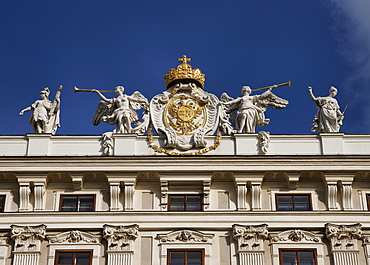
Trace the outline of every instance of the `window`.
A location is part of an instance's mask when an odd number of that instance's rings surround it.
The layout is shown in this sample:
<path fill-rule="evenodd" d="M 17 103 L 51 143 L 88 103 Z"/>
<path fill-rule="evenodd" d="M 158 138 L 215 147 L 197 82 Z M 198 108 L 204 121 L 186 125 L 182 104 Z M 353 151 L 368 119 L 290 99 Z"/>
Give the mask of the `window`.
<path fill-rule="evenodd" d="M 88 251 L 84 250 L 85 251 L 79 251 L 75 250 L 77 251 L 57 251 L 56 255 L 55 264 L 56 265 L 91 265 L 92 259 L 92 250 Z"/>
<path fill-rule="evenodd" d="M 370 210 L 370 193 L 366 194 L 368 208 L 366 209 Z"/>
<path fill-rule="evenodd" d="M 312 210 L 310 194 L 276 194 L 276 209 L 279 211 L 308 211 Z"/>
<path fill-rule="evenodd" d="M 0 212 L 4 212 L 5 204 L 5 195 L 0 195 Z"/>
<path fill-rule="evenodd" d="M 168 265 L 203 265 L 204 263 L 204 251 L 200 249 L 201 250 L 184 250 L 180 249 L 182 250 L 168 250 Z"/>
<path fill-rule="evenodd" d="M 202 211 L 203 209 L 203 200 L 202 195 L 169 195 L 169 211 Z"/>
<path fill-rule="evenodd" d="M 75 211 L 83 212 L 87 212 L 94 211 L 95 207 L 95 195 L 61 195 L 61 198 L 60 211 L 71 212 L 77 212 Z"/>
<path fill-rule="evenodd" d="M 280 265 L 316 265 L 316 254 L 314 250 L 300 249 L 296 249 L 298 250 L 281 250 L 280 253 Z"/>

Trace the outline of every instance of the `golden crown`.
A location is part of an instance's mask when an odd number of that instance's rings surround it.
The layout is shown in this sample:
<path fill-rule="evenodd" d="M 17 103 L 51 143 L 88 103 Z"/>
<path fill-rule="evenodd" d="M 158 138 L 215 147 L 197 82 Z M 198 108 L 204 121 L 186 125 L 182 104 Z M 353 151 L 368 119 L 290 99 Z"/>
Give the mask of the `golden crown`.
<path fill-rule="evenodd" d="M 202 88 L 204 87 L 205 79 L 205 74 L 202 73 L 200 69 L 197 68 L 193 69 L 191 65 L 187 63 L 191 61 L 191 59 L 186 57 L 186 55 L 183 55 L 182 58 L 178 59 L 179 62 L 183 62 L 179 66 L 178 64 L 177 69 L 171 68 L 168 73 L 164 76 L 165 83 L 167 88 L 172 85 L 174 81 L 179 80 L 193 80 Z"/>

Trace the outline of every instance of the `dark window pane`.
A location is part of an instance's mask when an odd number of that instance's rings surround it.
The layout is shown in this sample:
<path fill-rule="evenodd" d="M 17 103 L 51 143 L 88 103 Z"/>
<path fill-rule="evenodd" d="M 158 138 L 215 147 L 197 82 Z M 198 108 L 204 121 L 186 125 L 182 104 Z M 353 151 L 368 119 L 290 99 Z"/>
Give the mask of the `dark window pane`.
<path fill-rule="evenodd" d="M 197 204 L 201 203 L 201 197 L 199 196 L 187 196 L 187 203 L 197 203 Z"/>
<path fill-rule="evenodd" d="M 190 204 L 188 204 L 186 210 L 189 211 L 199 211 L 203 210 L 201 209 L 201 205 L 199 204 L 194 204 L 196 205 Z"/>
<path fill-rule="evenodd" d="M 93 211 L 94 203 L 94 196 L 92 195 L 88 195 L 84 196 L 79 196 L 80 202 L 79 211 Z"/>
<path fill-rule="evenodd" d="M 304 264 L 304 265 L 308 264 L 306 265 L 313 264 L 311 265 L 315 264 L 313 263 L 314 261 L 314 257 L 313 252 L 309 251 L 304 251 L 306 252 L 301 251 L 303 252 L 299 252 L 299 259 L 302 265 Z"/>
<path fill-rule="evenodd" d="M 172 195 L 170 195 L 170 199 L 171 203 L 179 203 L 183 204 L 184 202 L 184 196 Z"/>
<path fill-rule="evenodd" d="M 0 195 L 0 212 L 4 212 L 5 197 L 4 195 Z"/>
<path fill-rule="evenodd" d="M 58 255 L 58 265 L 71 265 L 73 261 L 73 253 L 71 252 L 59 252 Z"/>
<path fill-rule="evenodd" d="M 288 195 L 278 195 L 278 203 L 286 203 L 291 204 L 292 202 L 292 196 Z"/>
<path fill-rule="evenodd" d="M 278 206 L 278 210 L 281 211 L 292 211 L 293 209 L 293 205 L 285 204 L 279 204 Z"/>
<path fill-rule="evenodd" d="M 170 211 L 184 211 L 184 205 L 177 205 L 171 204 Z"/>
<path fill-rule="evenodd" d="M 306 203 L 306 205 L 309 201 L 309 196 L 307 195 L 294 195 L 294 199 L 295 203 Z"/>
<path fill-rule="evenodd" d="M 187 252 L 187 259 L 188 265 L 194 265 L 201 264 L 202 260 L 202 252 L 200 251 L 193 251 L 191 252 Z"/>
<path fill-rule="evenodd" d="M 184 256 L 185 258 L 185 252 L 177 251 L 173 251 L 175 252 L 170 252 L 170 265 L 184 265 L 185 260 Z"/>
<path fill-rule="evenodd" d="M 63 196 L 62 199 L 62 211 L 77 211 L 77 196 Z"/>
<path fill-rule="evenodd" d="M 283 259 L 283 263 L 286 264 L 296 264 L 297 261 L 296 256 L 296 252 L 294 251 L 295 252 L 291 251 L 293 252 L 283 251 L 285 252 L 282 252 Z"/>
<path fill-rule="evenodd" d="M 89 265 L 90 261 L 90 257 L 91 253 L 87 252 L 77 252 L 76 255 L 76 265 Z"/>

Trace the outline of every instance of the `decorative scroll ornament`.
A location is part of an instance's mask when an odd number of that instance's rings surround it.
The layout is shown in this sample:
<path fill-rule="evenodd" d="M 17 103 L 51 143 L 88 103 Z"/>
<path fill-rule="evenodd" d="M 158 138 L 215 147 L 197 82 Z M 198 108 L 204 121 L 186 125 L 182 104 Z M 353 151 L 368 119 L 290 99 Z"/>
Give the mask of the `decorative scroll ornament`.
<path fill-rule="evenodd" d="M 316 236 L 314 233 L 297 229 L 295 230 L 290 230 L 279 233 L 277 236 L 271 236 L 271 241 L 274 242 L 312 242 L 316 243 L 317 242 L 321 242 L 321 241 L 320 237 Z"/>
<path fill-rule="evenodd" d="M 212 234 L 204 234 L 200 232 L 196 231 L 188 230 L 181 230 L 162 235 L 158 235 L 157 237 L 160 241 L 161 243 L 172 242 L 172 243 L 176 242 L 181 243 L 181 242 L 186 243 L 191 243 L 189 242 L 196 243 L 209 243 L 213 236 Z"/>
<path fill-rule="evenodd" d="M 268 238 L 268 231 L 267 227 L 269 227 L 265 224 L 261 224 L 263 225 L 254 226 L 248 225 L 249 226 L 233 225 L 233 235 L 234 239 L 238 241 L 239 250 L 247 250 L 252 251 L 263 250 L 263 241 Z"/>
<path fill-rule="evenodd" d="M 165 77 L 167 87 L 167 91 L 154 97 L 150 103 L 150 113 L 153 126 L 157 133 L 166 137 L 162 147 L 155 146 L 150 129 L 148 132 L 148 137 L 151 147 L 157 151 L 173 155 L 196 155 L 205 153 L 218 147 L 221 136 L 221 130 L 218 134 L 214 146 L 207 147 L 207 142 L 205 136 L 214 134 L 219 124 L 219 120 L 223 125 L 229 121 L 224 118 L 223 108 L 215 95 L 206 92 L 202 89 L 204 85 L 204 76 L 199 69 L 192 69 L 188 63 L 191 60 L 184 56 L 178 60 L 183 62 L 176 70 L 172 68 Z M 225 126 L 220 125 L 220 129 L 224 130 Z M 193 150 L 190 152 L 185 152 L 189 150 Z"/>
<path fill-rule="evenodd" d="M 139 226 L 138 225 L 126 226 L 128 227 L 122 226 L 117 226 L 107 225 L 108 224 L 104 225 L 103 236 L 108 242 L 108 247 L 110 251 L 125 250 L 125 249 L 130 248 L 130 246 L 134 240 L 138 237 L 138 230 Z"/>
<path fill-rule="evenodd" d="M 18 251 L 40 251 L 40 246 L 42 241 L 45 239 L 46 235 L 46 226 L 42 224 L 43 225 L 35 226 L 22 226 L 12 225 L 11 237 L 15 242 L 15 250 Z"/>
<path fill-rule="evenodd" d="M 93 243 L 99 243 L 100 239 L 100 236 L 97 236 L 89 233 L 76 230 L 72 230 L 72 231 L 60 233 L 57 236 L 49 237 L 51 243 L 65 243 L 78 244 L 82 242 L 95 244 Z"/>

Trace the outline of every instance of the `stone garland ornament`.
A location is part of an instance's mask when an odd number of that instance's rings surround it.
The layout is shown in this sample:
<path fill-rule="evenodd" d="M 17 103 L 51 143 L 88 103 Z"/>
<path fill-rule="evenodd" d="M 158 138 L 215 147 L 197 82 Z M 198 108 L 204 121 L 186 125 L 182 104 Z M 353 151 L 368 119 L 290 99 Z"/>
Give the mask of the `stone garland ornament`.
<path fill-rule="evenodd" d="M 56 94 L 53 102 L 50 101 L 48 97 L 49 97 L 50 91 L 47 87 L 40 91 L 41 100 L 37 100 L 30 106 L 20 111 L 19 115 L 23 115 L 25 111 L 26 112 L 32 110 L 33 112 L 29 120 L 29 122 L 34 130 L 34 132 L 39 134 L 44 133 L 50 133 L 54 135 L 60 125 L 59 115 L 60 111 L 60 97 L 63 86 L 60 86 Z"/>

